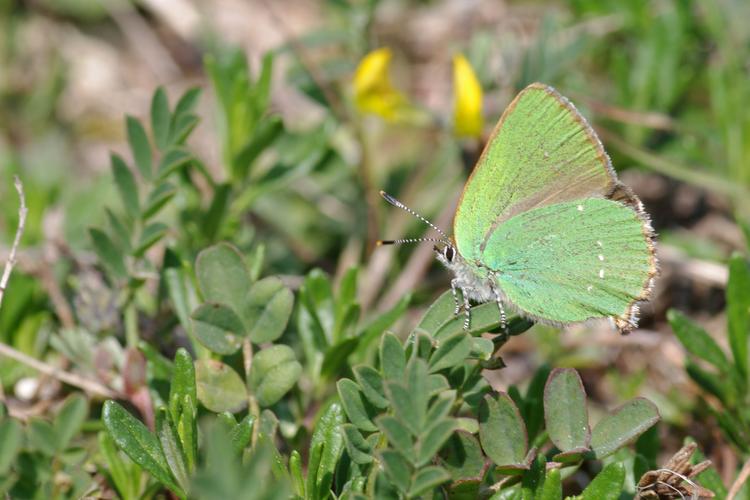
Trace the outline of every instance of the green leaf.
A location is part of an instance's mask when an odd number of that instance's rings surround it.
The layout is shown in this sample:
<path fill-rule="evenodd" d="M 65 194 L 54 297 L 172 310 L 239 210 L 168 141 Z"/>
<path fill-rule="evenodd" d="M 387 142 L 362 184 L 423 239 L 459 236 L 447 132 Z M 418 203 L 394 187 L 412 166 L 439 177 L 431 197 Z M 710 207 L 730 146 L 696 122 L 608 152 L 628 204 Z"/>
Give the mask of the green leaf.
<path fill-rule="evenodd" d="M 397 418 L 391 415 L 385 415 L 377 418 L 376 423 L 388 440 L 388 442 L 408 460 L 414 464 L 416 457 L 411 434 L 408 428 Z"/>
<path fill-rule="evenodd" d="M 33 417 L 29 419 L 27 426 L 28 439 L 31 449 L 36 450 L 47 456 L 54 456 L 57 451 L 57 436 L 53 426 L 48 422 L 38 417 Z"/>
<path fill-rule="evenodd" d="M 429 463 L 453 433 L 456 428 L 456 423 L 455 419 L 442 419 L 430 424 L 428 429 L 419 440 L 419 447 L 416 466 L 421 467 Z"/>
<path fill-rule="evenodd" d="M 464 331 L 464 317 L 462 314 L 457 316 L 453 315 L 453 310 L 450 311 L 450 316 L 446 320 L 434 334 L 434 338 L 441 340 L 460 332 L 476 335 L 497 329 L 500 325 L 500 318 L 496 302 L 489 302 L 471 308 L 471 321 L 468 333 Z"/>
<path fill-rule="evenodd" d="M 475 478 L 481 477 L 485 464 L 485 459 L 478 440 L 470 433 L 462 430 L 458 430 L 452 434 L 443 446 L 439 453 L 439 458 L 441 465 L 449 471 L 453 480 L 457 481 L 462 479 Z"/>
<path fill-rule="evenodd" d="M 247 294 L 244 308 L 242 309 L 243 317 L 248 327 L 248 336 L 256 344 L 274 341 L 280 337 L 285 329 L 292 311 L 294 299 L 292 292 L 284 286 L 280 279 L 273 277 L 268 277 L 253 284 Z"/>
<path fill-rule="evenodd" d="M 104 210 L 111 228 L 114 234 L 114 239 L 113 243 L 117 246 L 122 247 L 123 254 L 131 252 L 131 230 L 128 226 L 127 222 L 123 220 L 123 218 L 116 215 L 109 208 L 105 208 Z"/>
<path fill-rule="evenodd" d="M 137 219 L 140 215 L 139 199 L 138 190 L 135 178 L 123 159 L 119 155 L 111 154 L 110 159 L 113 177 L 124 207 L 126 211 L 133 219 Z"/>
<path fill-rule="evenodd" d="M 623 464 L 619 462 L 613 462 L 600 471 L 582 493 L 582 500 L 619 500 L 625 476 L 625 469 Z"/>
<path fill-rule="evenodd" d="M 285 345 L 275 345 L 256 353 L 253 357 L 249 380 L 250 389 L 262 407 L 267 407 L 276 403 L 295 385 L 301 374 L 303 368 L 296 359 L 294 352 L 291 348 Z"/>
<path fill-rule="evenodd" d="M 160 222 L 156 222 L 150 224 L 143 229 L 140 238 L 136 247 L 132 252 L 135 257 L 140 257 L 150 248 L 156 243 L 161 240 L 168 230 L 168 226 Z"/>
<path fill-rule="evenodd" d="M 192 113 L 196 106 L 202 92 L 201 87 L 195 87 L 188 90 L 181 96 L 176 105 L 172 116 L 173 122 L 185 115 Z"/>
<path fill-rule="evenodd" d="M 183 405 L 184 398 L 189 397 L 195 403 L 197 396 L 197 392 L 195 374 L 195 370 L 192 357 L 185 348 L 179 348 L 175 355 L 169 395 L 169 410 L 173 421 L 178 421 L 179 415 Z"/>
<path fill-rule="evenodd" d="M 405 357 L 405 353 L 401 343 L 396 336 L 387 331 L 382 337 L 380 349 L 380 364 L 383 375 L 386 380 L 400 380 L 403 378 L 406 364 Z"/>
<path fill-rule="evenodd" d="M 427 413 L 426 420 L 429 425 L 442 419 L 448 415 L 456 399 L 456 390 L 445 390 L 437 396 L 432 403 Z"/>
<path fill-rule="evenodd" d="M 386 384 L 386 393 L 393 409 L 396 415 L 403 424 L 416 436 L 422 431 L 426 412 L 417 399 L 418 395 L 424 399 L 426 395 L 426 391 L 423 386 L 421 394 L 417 394 L 400 382 L 388 381 Z"/>
<path fill-rule="evenodd" d="M 306 498 L 306 491 L 302 468 L 302 462 L 300 454 L 297 450 L 292 450 L 289 460 L 289 466 L 290 474 L 295 495 L 301 498 Z"/>
<path fill-rule="evenodd" d="M 457 365 L 462 364 L 469 355 L 473 344 L 471 335 L 461 332 L 439 340 L 437 349 L 433 352 L 429 359 L 429 364 L 430 372 L 433 373 L 447 368 L 451 368 Z"/>
<path fill-rule="evenodd" d="M 250 413 L 244 417 L 242 421 L 234 425 L 229 433 L 229 437 L 231 441 L 234 452 L 238 455 L 249 445 L 252 437 L 252 432 L 255 422 L 255 418 Z"/>
<path fill-rule="evenodd" d="M 686 371 L 696 384 L 700 386 L 705 391 L 717 397 L 725 405 L 731 402 L 733 398 L 734 389 L 729 379 L 721 377 L 715 374 L 702 369 L 694 362 L 687 360 L 685 364 Z"/>
<path fill-rule="evenodd" d="M 341 426 L 344 434 L 347 451 L 353 462 L 360 465 L 365 465 L 371 463 L 373 459 L 372 454 L 372 447 L 355 426 L 348 423 Z"/>
<path fill-rule="evenodd" d="M 597 459 L 603 458 L 613 453 L 618 449 L 635 439 L 641 434 L 657 422 L 660 418 L 658 410 L 654 404 L 645 398 L 635 398 L 622 405 L 610 414 L 602 418 L 594 428 L 592 433 L 591 446 Z"/>
<path fill-rule="evenodd" d="M 558 449 L 564 452 L 588 449 L 591 440 L 591 436 L 586 405 L 586 396 L 582 382 L 575 369 L 555 369 L 549 376 L 544 392 L 544 410 L 546 426 L 550 439 Z"/>
<path fill-rule="evenodd" d="M 168 146 L 170 133 L 171 118 L 168 101 L 166 94 L 163 87 L 159 87 L 154 94 L 152 98 L 150 111 L 151 127 L 155 142 L 158 149 L 163 150 Z"/>
<path fill-rule="evenodd" d="M 93 244 L 94 250 L 102 264 L 116 277 L 121 278 L 127 277 L 127 271 L 123 253 L 114 244 L 107 234 L 96 228 L 90 228 L 89 233 Z"/>
<path fill-rule="evenodd" d="M 140 484 L 141 470 L 139 466 L 129 461 L 127 462 L 120 456 L 113 440 L 107 432 L 99 432 L 98 439 L 99 449 L 104 457 L 108 473 L 118 493 L 123 500 L 137 499 L 140 488 Z"/>
<path fill-rule="evenodd" d="M 20 425 L 15 419 L 10 418 L 0 419 L 0 474 L 5 475 L 9 470 L 11 466 L 15 461 L 22 444 L 23 438 L 23 431 Z"/>
<path fill-rule="evenodd" d="M 562 484 L 560 470 L 559 468 L 553 468 L 548 471 L 541 487 L 537 490 L 537 494 L 535 495 L 534 500 L 562 500 L 563 496 Z"/>
<path fill-rule="evenodd" d="M 145 131 L 140 122 L 135 118 L 131 116 L 126 116 L 126 125 L 128 141 L 137 167 L 145 180 L 151 180 L 153 177 L 151 152 L 151 148 Z"/>
<path fill-rule="evenodd" d="M 88 414 L 88 404 L 86 398 L 79 394 L 73 394 L 67 398 L 55 417 L 54 424 L 56 439 L 57 450 L 62 451 L 67 448 L 73 437 L 77 435 L 84 423 Z"/>
<path fill-rule="evenodd" d="M 198 434 L 196 418 L 197 412 L 197 396 L 190 396 L 186 394 L 182 400 L 182 406 L 179 419 L 175 424 L 177 427 L 177 432 L 185 454 L 188 471 L 194 472 L 197 461 L 198 451 Z"/>
<path fill-rule="evenodd" d="M 189 486 L 189 478 L 186 463 L 186 458 L 176 431 L 173 426 L 166 408 L 162 407 L 156 411 L 156 431 L 160 444 L 168 465 L 174 478 L 183 490 L 187 490 Z"/>
<path fill-rule="evenodd" d="M 354 375 L 360 388 L 369 402 L 379 409 L 385 409 L 388 405 L 388 401 L 385 396 L 385 391 L 382 377 L 378 371 L 371 367 L 366 365 L 358 365 L 353 368 Z"/>
<path fill-rule="evenodd" d="M 240 179 L 244 179 L 248 174 L 253 163 L 263 151 L 267 149 L 273 142 L 284 131 L 283 122 L 279 116 L 269 116 L 258 124 L 252 136 L 238 152 L 233 163 L 236 169 L 235 174 L 235 178 Z"/>
<path fill-rule="evenodd" d="M 231 306 L 239 313 L 243 310 L 243 300 L 251 284 L 249 275 L 241 254 L 235 247 L 226 243 L 221 243 L 203 250 L 198 256 L 196 262 L 196 275 L 201 293 L 206 301 L 221 303 Z"/>
<path fill-rule="evenodd" d="M 195 361 L 197 392 L 198 400 L 208 409 L 215 412 L 238 412 L 246 406 L 247 400 L 246 390 L 241 378 L 232 368 L 222 362 L 210 359 L 204 359 Z"/>
<path fill-rule="evenodd" d="M 750 328 L 750 270 L 744 258 L 739 254 L 734 254 L 729 260 L 729 280 L 727 286 L 727 314 L 729 342 L 737 369 L 743 380 L 747 380 L 748 374 L 748 336 Z"/>
<path fill-rule="evenodd" d="M 436 300 L 429 307 L 420 321 L 414 329 L 414 333 L 425 332 L 432 336 L 436 333 L 440 326 L 453 317 L 454 313 L 455 303 L 451 291 L 446 291 Z"/>
<path fill-rule="evenodd" d="M 479 433 L 482 446 L 488 457 L 498 466 L 514 466 L 523 464 L 528 450 L 528 444 L 526 430 L 519 411 L 512 399 L 506 393 L 498 393 L 494 397 L 488 394 L 484 397 L 479 410 Z"/>
<path fill-rule="evenodd" d="M 160 181 L 164 179 L 182 166 L 188 163 L 193 157 L 189 152 L 183 149 L 170 149 L 161 158 L 157 171 L 157 177 Z"/>
<path fill-rule="evenodd" d="M 341 405 L 337 403 L 331 403 L 318 420 L 311 439 L 311 447 L 322 444 L 322 450 L 319 463 L 315 470 L 315 477 L 314 487 L 318 494 L 318 498 L 325 498 L 329 496 L 334 475 L 339 459 L 344 448 L 344 438 L 341 428 L 345 420 Z M 308 492 L 312 490 L 312 486 L 309 482 L 306 488 Z"/>
<path fill-rule="evenodd" d="M 190 318 L 191 305 L 193 296 L 192 289 L 188 290 L 188 279 L 186 275 L 186 271 L 181 267 L 169 267 L 164 270 L 164 280 L 170 299 L 172 303 L 172 307 L 182 326 L 188 333 L 192 332 Z"/>
<path fill-rule="evenodd" d="M 191 318 L 194 334 L 201 343 L 215 353 L 227 355 L 232 354 L 238 350 L 241 345 L 241 339 L 245 334 L 245 327 L 241 320 L 230 307 L 215 303 L 207 303 L 200 306 L 192 313 Z"/>
<path fill-rule="evenodd" d="M 170 473 L 166 458 L 156 437 L 138 420 L 114 401 L 106 401 L 103 408 L 102 419 L 107 430 L 114 441 L 132 460 L 146 470 L 158 481 L 179 495 L 184 496 L 184 493 L 175 482 Z"/>
<path fill-rule="evenodd" d="M 152 190 L 148 197 L 144 208 L 142 212 L 142 219 L 145 221 L 156 215 L 176 193 L 176 188 L 171 184 L 167 182 L 163 182 Z"/>
<path fill-rule="evenodd" d="M 364 397 L 356 383 L 349 379 L 343 378 L 337 382 L 337 390 L 343 406 L 349 420 L 353 424 L 359 429 L 366 432 L 372 432 L 377 430 L 377 426 L 371 421 L 374 411 L 367 407 Z"/>
<path fill-rule="evenodd" d="M 450 474 L 444 469 L 438 466 L 429 466 L 418 471 L 412 482 L 411 487 L 409 490 L 409 496 L 413 498 L 423 494 L 450 480 Z"/>
<path fill-rule="evenodd" d="M 406 461 L 400 453 L 390 450 L 383 450 L 380 454 L 380 458 L 386 474 L 391 481 L 400 491 L 404 492 L 408 491 L 410 485 L 412 468 Z"/>
<path fill-rule="evenodd" d="M 697 325 L 677 310 L 672 309 L 667 312 L 667 317 L 674 332 L 687 351 L 696 356 L 710 363 L 723 373 L 726 373 L 730 365 L 724 353 L 715 341 L 704 329 Z"/>

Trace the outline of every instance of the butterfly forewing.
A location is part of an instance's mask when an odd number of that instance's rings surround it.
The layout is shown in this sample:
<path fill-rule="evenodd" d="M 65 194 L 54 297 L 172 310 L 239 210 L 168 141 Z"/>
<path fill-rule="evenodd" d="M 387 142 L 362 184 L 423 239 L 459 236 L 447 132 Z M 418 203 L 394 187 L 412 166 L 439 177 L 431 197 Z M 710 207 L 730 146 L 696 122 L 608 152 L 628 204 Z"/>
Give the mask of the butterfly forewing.
<path fill-rule="evenodd" d="M 592 129 L 571 103 L 550 87 L 540 84 L 532 84 L 519 94 L 505 111 L 470 178 L 467 182 L 454 219 L 454 235 L 459 252 L 468 261 L 475 260 L 485 248 L 490 234 L 505 220 L 536 207 L 590 197 L 605 197 L 611 193 L 616 183 L 616 178 L 604 149 Z"/>

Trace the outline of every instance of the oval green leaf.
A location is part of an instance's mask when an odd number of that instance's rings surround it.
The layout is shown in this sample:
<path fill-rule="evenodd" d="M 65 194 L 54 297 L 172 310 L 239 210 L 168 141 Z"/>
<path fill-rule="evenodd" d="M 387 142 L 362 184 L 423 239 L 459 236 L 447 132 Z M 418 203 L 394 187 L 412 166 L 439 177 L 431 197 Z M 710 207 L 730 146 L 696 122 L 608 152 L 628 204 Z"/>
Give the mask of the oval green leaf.
<path fill-rule="evenodd" d="M 602 418 L 594 428 L 592 433 L 591 446 L 597 459 L 601 459 L 613 453 L 618 449 L 636 438 L 661 419 L 657 407 L 651 402 L 644 398 L 636 398 L 624 404 L 609 415 Z"/>
<path fill-rule="evenodd" d="M 242 310 L 243 317 L 248 327 L 248 334 L 250 339 L 257 344 L 274 341 L 280 337 L 285 329 L 292 311 L 294 299 L 292 292 L 284 286 L 280 279 L 272 276 L 259 281 L 252 286 L 247 294 L 244 306 Z"/>
<path fill-rule="evenodd" d="M 198 400 L 208 409 L 217 413 L 227 411 L 234 413 L 244 408 L 247 402 L 246 388 L 238 373 L 222 362 L 210 359 L 203 359 L 195 362 L 197 394 Z"/>
<path fill-rule="evenodd" d="M 582 382 L 577 372 L 573 369 L 556 369 L 549 375 L 544 392 L 544 412 L 547 431 L 551 440 L 557 448 L 564 452 L 589 447 L 591 436 L 586 405 L 586 396 Z"/>
<path fill-rule="evenodd" d="M 241 345 L 241 338 L 245 332 L 244 325 L 241 320 L 229 306 L 216 303 L 207 303 L 198 307 L 191 316 L 194 334 L 201 343 L 215 353 L 226 355 L 232 354 L 238 350 Z"/>
<path fill-rule="evenodd" d="M 196 262 L 196 275 L 201 293 L 206 301 L 215 302 L 232 306 L 236 312 L 242 311 L 242 304 L 251 284 L 250 277 L 242 256 L 235 247 L 226 243 L 220 243 L 203 250 L 198 256 Z"/>
<path fill-rule="evenodd" d="M 296 383 L 301 374 L 302 368 L 291 348 L 285 345 L 276 345 L 258 352 L 253 357 L 249 380 L 249 385 L 259 404 L 264 407 L 271 406 L 281 399 Z"/>
<path fill-rule="evenodd" d="M 479 433 L 482 446 L 486 454 L 497 466 L 516 465 L 523 465 L 525 460 L 528 448 L 527 436 L 525 426 L 518 409 L 512 399 L 506 393 L 500 393 L 494 396 L 486 395 L 481 403 L 479 411 Z"/>

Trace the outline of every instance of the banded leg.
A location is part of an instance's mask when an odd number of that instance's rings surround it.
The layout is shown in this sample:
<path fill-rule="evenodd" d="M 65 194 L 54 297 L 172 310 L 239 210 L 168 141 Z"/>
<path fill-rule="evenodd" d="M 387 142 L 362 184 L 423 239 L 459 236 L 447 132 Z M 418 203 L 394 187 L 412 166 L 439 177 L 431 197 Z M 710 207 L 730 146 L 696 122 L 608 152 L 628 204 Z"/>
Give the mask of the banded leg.
<path fill-rule="evenodd" d="M 495 273 L 490 273 L 491 280 L 490 281 L 490 287 L 494 295 L 499 311 L 501 327 L 504 331 L 507 330 L 507 318 L 499 291 L 495 283 Z"/>
<path fill-rule="evenodd" d="M 463 299 L 464 307 L 465 318 L 463 328 L 465 331 L 469 331 L 471 320 L 471 308 L 470 303 L 467 292 L 468 288 L 462 288 L 461 290 Z"/>
<path fill-rule="evenodd" d="M 457 284 L 458 280 L 457 279 L 453 279 L 452 281 L 451 279 L 451 290 L 455 304 L 454 316 L 457 316 L 459 314 L 461 307 L 457 294 Z"/>

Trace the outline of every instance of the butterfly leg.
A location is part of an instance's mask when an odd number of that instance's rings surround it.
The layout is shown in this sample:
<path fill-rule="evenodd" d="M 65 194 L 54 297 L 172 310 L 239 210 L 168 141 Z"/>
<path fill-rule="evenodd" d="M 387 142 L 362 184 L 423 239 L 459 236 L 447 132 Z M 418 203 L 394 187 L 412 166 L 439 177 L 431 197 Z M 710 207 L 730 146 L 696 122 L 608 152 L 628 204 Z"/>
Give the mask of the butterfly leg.
<path fill-rule="evenodd" d="M 458 298 L 457 291 L 458 287 L 457 284 L 458 280 L 457 279 L 453 279 L 452 281 L 451 279 L 451 290 L 455 304 L 454 316 L 456 316 L 460 313 L 461 305 Z"/>
<path fill-rule="evenodd" d="M 491 280 L 490 281 L 490 287 L 495 297 L 496 302 L 498 307 L 500 318 L 501 327 L 503 331 L 507 330 L 507 318 L 500 293 L 496 285 L 496 277 L 495 273 L 490 273 Z"/>
<path fill-rule="evenodd" d="M 464 307 L 465 318 L 463 328 L 466 332 L 469 330 L 471 321 L 471 308 L 469 298 L 466 287 L 461 289 L 463 299 Z"/>

